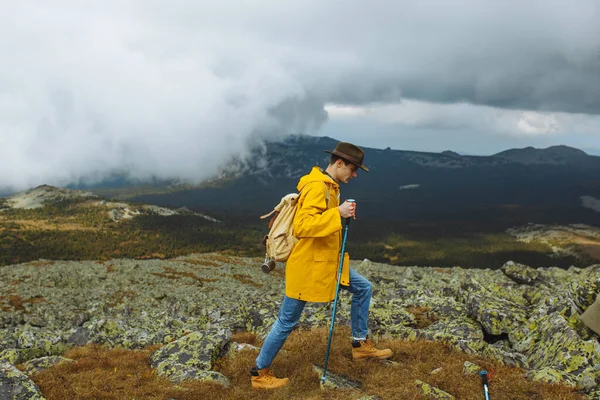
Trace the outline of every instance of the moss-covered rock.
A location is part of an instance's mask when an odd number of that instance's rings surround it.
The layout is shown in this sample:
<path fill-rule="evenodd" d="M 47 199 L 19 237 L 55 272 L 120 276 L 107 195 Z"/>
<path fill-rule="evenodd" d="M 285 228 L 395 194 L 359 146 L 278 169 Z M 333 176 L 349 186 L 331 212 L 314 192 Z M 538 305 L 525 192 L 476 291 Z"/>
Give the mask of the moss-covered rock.
<path fill-rule="evenodd" d="M 509 335 L 513 346 L 528 357 L 528 363 L 533 371 L 530 375 L 535 378 L 549 381 L 559 374 L 563 381 L 571 383 L 578 389 L 590 389 L 596 385 L 596 381 L 600 376 L 600 344 L 595 340 L 583 340 L 568 323 L 563 316 L 557 313 L 537 319 L 532 318 L 526 326 L 522 327 Z"/>
<path fill-rule="evenodd" d="M 354 381 L 339 375 L 334 374 L 327 370 L 326 379 L 322 380 L 323 373 L 323 369 L 317 366 L 313 366 L 313 371 L 319 376 L 320 384 L 322 389 L 344 389 L 357 390 L 362 388 L 363 384 L 360 382 Z"/>
<path fill-rule="evenodd" d="M 463 367 L 463 373 L 466 375 L 477 375 L 483 369 L 478 365 L 468 361 L 465 361 Z"/>
<path fill-rule="evenodd" d="M 435 400 L 454 400 L 455 397 L 448 393 L 440 389 L 429 384 L 419 380 L 415 380 L 416 385 L 424 396 L 428 399 Z"/>
<path fill-rule="evenodd" d="M 192 380 L 217 383 L 225 387 L 230 387 L 230 380 L 224 375 L 215 371 L 209 371 L 200 369 L 193 366 L 172 362 L 172 360 L 166 360 L 159 363 L 156 368 L 159 375 L 165 376 L 174 383 L 179 383 Z"/>
<path fill-rule="evenodd" d="M 44 267 L 31 263 L 0 268 L 0 293 L 10 293 L 11 304 L 5 296 L 0 315 L 0 360 L 18 363 L 39 357 L 60 355 L 66 348 L 92 343 L 136 349 L 151 344 L 167 344 L 155 361 L 164 369 L 179 363 L 198 379 L 202 371 L 210 371 L 211 364 L 192 365 L 178 358 L 200 359 L 195 350 L 168 347 L 186 338 L 221 329 L 232 331 L 248 330 L 264 337 L 277 317 L 284 291 L 284 280 L 281 274 L 262 274 L 258 260 L 214 254 L 197 254 L 170 260 L 136 260 L 116 259 L 104 262 L 44 262 Z M 371 336 L 389 335 L 410 340 L 420 338 L 444 342 L 471 354 L 485 355 L 508 364 L 528 367 L 537 376 L 552 376 L 554 370 L 578 387 L 589 387 L 590 376 L 598 378 L 591 365 L 598 365 L 594 342 L 598 336 L 580 324 L 579 316 L 598 291 L 600 267 L 560 269 L 554 267 L 533 269 L 513 263 L 500 270 L 393 266 L 377 263 L 352 261 L 351 266 L 374 283 L 369 326 Z M 300 320 L 299 328 L 327 327 L 331 319 L 331 304 L 308 304 Z M 351 295 L 342 290 L 336 317 L 336 326 L 350 325 Z M 215 358 L 219 344 L 205 350 L 204 360 Z M 171 376 L 187 374 L 184 368 Z M 508 341 L 502 339 L 508 333 Z"/>
<path fill-rule="evenodd" d="M 386 302 L 376 302 L 370 311 L 369 318 L 369 328 L 373 331 L 377 332 L 380 334 L 389 334 L 393 335 L 404 331 L 406 326 L 415 326 L 416 322 L 415 317 L 406 310 L 405 305 L 405 301 L 402 299 L 394 299 Z"/>
<path fill-rule="evenodd" d="M 495 335 L 506 334 L 525 323 L 528 318 L 528 310 L 524 307 L 497 296 L 491 292 L 485 294 L 473 293 L 466 295 L 464 299 L 469 315 L 479 321 L 484 329 L 490 334 Z"/>
<path fill-rule="evenodd" d="M 0 362 L 0 399 L 13 400 L 44 400 L 37 385 L 13 365 L 8 363 L 4 363 Z"/>
<path fill-rule="evenodd" d="M 595 388 L 597 389 L 594 389 L 588 393 L 588 396 L 590 400 L 600 400 L 600 388 Z"/>
<path fill-rule="evenodd" d="M 60 356 L 48 356 L 34 359 L 27 361 L 24 365 L 25 371 L 28 375 L 32 375 L 40 372 L 53 366 L 58 365 L 64 363 L 73 363 L 77 361 L 71 359 Z"/>
<path fill-rule="evenodd" d="M 532 285 L 538 284 L 540 281 L 540 274 L 534 269 L 524 264 L 516 263 L 512 261 L 509 261 L 501 267 L 501 271 L 508 277 L 512 280 L 519 284 Z"/>
<path fill-rule="evenodd" d="M 13 364 L 17 364 L 19 362 L 21 355 L 20 351 L 17 349 L 6 349 L 0 352 L 0 362 L 5 362 Z"/>
<path fill-rule="evenodd" d="M 592 266 L 585 269 L 581 275 L 581 279 L 571 282 L 569 293 L 575 304 L 582 310 L 587 309 L 595 300 L 600 291 L 600 266 Z"/>
<path fill-rule="evenodd" d="M 45 328 L 32 327 L 28 325 L 24 325 L 16 328 L 12 334 L 16 342 L 16 349 L 14 349 L 17 355 L 17 359 L 15 362 L 20 363 L 25 362 L 31 359 L 46 356 L 60 355 L 70 347 L 66 342 L 62 333 Z"/>
<path fill-rule="evenodd" d="M 193 332 L 173 342 L 166 345 L 152 354 L 150 358 L 152 367 L 157 369 L 159 373 L 168 376 L 193 374 L 193 372 L 185 371 L 181 372 L 181 365 L 199 370 L 211 370 L 212 364 L 223 350 L 225 346 L 231 339 L 231 330 L 224 328 L 214 328 L 209 330 L 200 332 Z"/>
<path fill-rule="evenodd" d="M 527 368 L 528 364 L 528 360 L 526 356 L 520 353 L 496 346 L 492 345 L 488 345 L 483 348 L 483 350 L 479 353 L 484 356 L 495 360 L 507 366 L 523 368 Z"/>
<path fill-rule="evenodd" d="M 417 338 L 443 342 L 455 348 L 470 354 L 478 354 L 484 348 L 486 344 L 483 340 L 483 333 L 479 324 L 468 318 L 464 317 L 455 319 L 447 318 L 439 321 L 425 329 L 418 331 Z"/>
<path fill-rule="evenodd" d="M 244 343 L 230 342 L 227 348 L 226 356 L 230 358 L 235 358 L 238 354 L 239 352 L 244 351 L 254 351 L 258 353 L 261 349 L 257 347 L 250 344 Z"/>

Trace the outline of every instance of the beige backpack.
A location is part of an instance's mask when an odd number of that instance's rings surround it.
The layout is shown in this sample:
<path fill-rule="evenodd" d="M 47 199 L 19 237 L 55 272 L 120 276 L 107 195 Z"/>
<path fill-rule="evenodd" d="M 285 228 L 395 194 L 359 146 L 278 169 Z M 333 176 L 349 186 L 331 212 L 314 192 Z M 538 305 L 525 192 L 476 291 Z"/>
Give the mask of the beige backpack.
<path fill-rule="evenodd" d="M 289 257 L 295 245 L 299 240 L 293 234 L 293 222 L 297 207 L 297 203 L 300 193 L 292 193 L 283 197 L 280 202 L 271 212 L 260 217 L 261 219 L 265 219 L 273 215 L 269 223 L 269 233 L 264 237 L 263 242 L 266 246 L 266 258 L 274 261 L 285 262 Z M 323 183 L 326 189 L 326 199 L 327 209 L 329 206 L 329 190 L 324 182 Z"/>

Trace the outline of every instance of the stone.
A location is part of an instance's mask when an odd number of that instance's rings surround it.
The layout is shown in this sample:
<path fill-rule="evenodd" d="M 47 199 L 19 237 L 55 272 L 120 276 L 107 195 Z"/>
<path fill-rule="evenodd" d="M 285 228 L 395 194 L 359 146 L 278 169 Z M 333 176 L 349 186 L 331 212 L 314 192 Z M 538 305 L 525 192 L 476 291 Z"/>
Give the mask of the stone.
<path fill-rule="evenodd" d="M 196 379 L 200 371 L 210 371 L 213 363 L 225 348 L 231 338 L 231 331 L 224 328 L 198 332 L 194 332 L 182 337 L 177 340 L 166 345 L 152 354 L 150 358 L 151 366 L 156 369 L 159 374 L 170 378 L 170 379 L 179 381 L 183 380 Z"/>
<path fill-rule="evenodd" d="M 415 383 L 425 397 L 425 398 L 435 400 L 454 400 L 455 397 L 448 393 L 438 388 L 419 380 L 415 380 Z"/>
<path fill-rule="evenodd" d="M 51 367 L 57 365 L 64 363 L 75 363 L 76 361 L 71 359 L 60 356 L 47 356 L 43 357 L 34 359 L 28 361 L 24 364 L 25 368 L 25 372 L 29 375 L 33 375 Z"/>
<path fill-rule="evenodd" d="M 514 281 L 519 284 L 530 285 L 534 285 L 540 283 L 540 274 L 534 269 L 526 265 L 513 262 L 514 261 L 508 261 L 501 267 L 501 271 L 508 277 Z"/>
<path fill-rule="evenodd" d="M 321 379 L 323 375 L 323 369 L 317 366 L 313 366 L 313 370 L 318 376 L 320 381 L 320 385 L 322 389 L 346 389 L 357 390 L 362 389 L 363 385 L 362 383 L 351 380 L 342 376 L 337 375 L 327 371 L 325 382 Z"/>
<path fill-rule="evenodd" d="M 563 381 L 579 389 L 589 390 L 596 385 L 596 381 L 600 375 L 599 369 L 600 361 L 600 343 L 595 340 L 582 340 L 575 330 L 571 327 L 563 316 L 557 313 L 538 318 L 533 318 L 523 327 L 510 334 L 509 338 L 515 347 L 527 356 L 528 365 L 532 370 L 529 375 L 533 379 L 551 382 L 558 381 Z"/>
<path fill-rule="evenodd" d="M 482 369 L 481 367 L 471 362 L 467 361 L 465 361 L 463 367 L 463 374 L 468 375 L 478 375 L 479 373 Z"/>
<path fill-rule="evenodd" d="M 38 386 L 23 373 L 17 369 L 14 365 L 0 361 L 0 399 L 21 400 L 43 400 L 44 398 L 41 394 Z"/>

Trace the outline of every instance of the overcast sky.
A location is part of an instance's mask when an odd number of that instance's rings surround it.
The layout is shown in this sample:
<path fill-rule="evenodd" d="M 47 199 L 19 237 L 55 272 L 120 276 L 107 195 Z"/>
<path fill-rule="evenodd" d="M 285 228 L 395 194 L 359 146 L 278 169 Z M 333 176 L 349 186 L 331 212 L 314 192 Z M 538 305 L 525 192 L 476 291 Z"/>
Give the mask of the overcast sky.
<path fill-rule="evenodd" d="M 98 179 L 113 171 L 128 169 L 134 177 L 175 177 L 195 181 L 211 176 L 230 155 L 242 153 L 258 139 L 279 137 L 298 132 L 328 136 L 370 147 L 434 151 L 451 150 L 473 154 L 491 154 L 508 148 L 565 144 L 600 153 L 600 2 L 596 0 L 546 0 L 334 1 L 311 0 L 229 1 L 89 0 L 3 1 L 0 31 L 0 188 L 22 189 L 44 183 L 61 185 L 81 179 Z"/>

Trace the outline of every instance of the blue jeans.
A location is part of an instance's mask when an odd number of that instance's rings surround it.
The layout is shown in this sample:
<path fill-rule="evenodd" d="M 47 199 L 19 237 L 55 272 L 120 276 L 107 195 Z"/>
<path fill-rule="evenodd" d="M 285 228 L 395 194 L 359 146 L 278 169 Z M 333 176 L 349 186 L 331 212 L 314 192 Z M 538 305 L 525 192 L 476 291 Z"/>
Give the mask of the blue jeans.
<path fill-rule="evenodd" d="M 280 350 L 289 335 L 298 323 L 302 312 L 307 302 L 305 301 L 294 299 L 284 296 L 284 298 L 277 318 L 264 342 L 256 361 L 256 368 L 261 369 L 270 367 L 273 360 Z M 353 337 L 362 338 L 367 336 L 368 332 L 367 322 L 371 296 L 372 292 L 372 283 L 354 270 L 350 268 L 350 286 L 341 286 L 339 287 L 352 293 L 351 310 L 351 327 Z"/>

